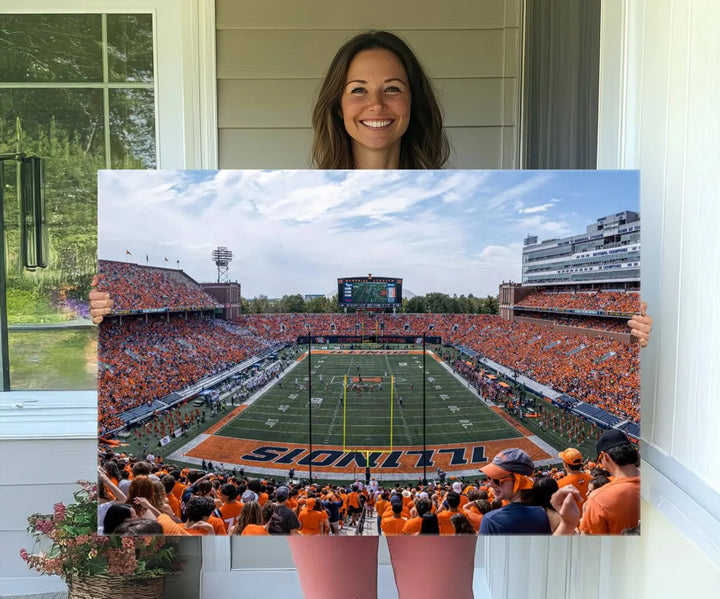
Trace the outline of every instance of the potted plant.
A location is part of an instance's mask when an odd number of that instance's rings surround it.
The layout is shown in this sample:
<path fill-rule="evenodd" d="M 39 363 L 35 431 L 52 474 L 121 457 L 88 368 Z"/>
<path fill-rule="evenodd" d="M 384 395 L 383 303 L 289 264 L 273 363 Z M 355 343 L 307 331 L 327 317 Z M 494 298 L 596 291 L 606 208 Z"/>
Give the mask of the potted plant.
<path fill-rule="evenodd" d="M 114 599 L 159 599 L 163 596 L 165 577 L 181 569 L 176 542 L 173 537 L 155 536 L 103 536 L 97 534 L 97 484 L 78 480 L 81 489 L 74 493 L 75 502 L 66 505 L 59 503 L 54 505 L 53 514 L 34 514 L 28 517 L 28 532 L 36 539 L 32 554 L 23 548 L 19 553 L 29 566 L 43 574 L 59 575 L 68 583 L 69 599 L 93 599 L 110 596 Z"/>

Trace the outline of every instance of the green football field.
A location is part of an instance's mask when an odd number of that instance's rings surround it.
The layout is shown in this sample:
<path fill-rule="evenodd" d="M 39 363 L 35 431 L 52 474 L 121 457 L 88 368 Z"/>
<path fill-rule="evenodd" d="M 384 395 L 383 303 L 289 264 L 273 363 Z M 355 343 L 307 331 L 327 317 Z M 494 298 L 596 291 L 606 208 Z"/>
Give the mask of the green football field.
<path fill-rule="evenodd" d="M 216 434 L 224 436 L 273 442 L 309 443 L 308 403 L 312 397 L 312 442 L 314 446 L 325 445 L 357 449 L 379 449 L 388 450 L 392 447 L 422 445 L 423 379 L 423 357 L 421 352 L 349 353 L 312 353 L 312 393 L 308 389 L 308 358 L 301 360 L 258 399 Z M 520 433 L 499 417 L 474 395 L 442 365 L 428 354 L 425 359 L 426 441 L 428 445 L 471 442 L 520 437 Z M 344 390 L 344 378 L 360 384 L 372 386 L 372 390 Z M 391 376 L 395 382 L 391 397 Z"/>

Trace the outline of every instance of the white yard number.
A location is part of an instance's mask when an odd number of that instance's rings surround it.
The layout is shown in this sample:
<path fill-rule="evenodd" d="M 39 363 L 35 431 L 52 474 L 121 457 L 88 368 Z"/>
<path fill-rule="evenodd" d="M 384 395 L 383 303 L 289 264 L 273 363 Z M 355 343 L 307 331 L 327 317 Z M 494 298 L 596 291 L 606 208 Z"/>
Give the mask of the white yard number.
<path fill-rule="evenodd" d="M 266 420 L 265 425 L 271 427 L 273 427 L 280 421 L 277 419 L 270 418 Z"/>
<path fill-rule="evenodd" d="M 298 395 L 297 393 L 293 393 L 288 396 L 290 400 L 293 400 L 297 399 Z"/>
<path fill-rule="evenodd" d="M 286 412 L 289 407 L 291 406 L 284 404 L 282 405 L 280 405 L 278 409 L 279 411 Z"/>
<path fill-rule="evenodd" d="M 449 399 L 449 395 L 445 394 L 440 394 L 440 398 L 444 401 L 445 401 Z"/>
<path fill-rule="evenodd" d="M 459 420 L 458 422 L 465 428 L 472 427 L 472 422 L 468 420 Z"/>
<path fill-rule="evenodd" d="M 454 405 L 447 406 L 451 412 L 451 413 L 455 413 L 460 411 L 460 408 Z"/>

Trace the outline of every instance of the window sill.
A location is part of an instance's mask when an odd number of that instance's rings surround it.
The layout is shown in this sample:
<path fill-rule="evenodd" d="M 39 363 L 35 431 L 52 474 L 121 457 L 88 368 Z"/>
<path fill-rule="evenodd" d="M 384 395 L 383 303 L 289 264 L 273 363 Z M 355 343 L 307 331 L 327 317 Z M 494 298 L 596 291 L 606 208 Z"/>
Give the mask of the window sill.
<path fill-rule="evenodd" d="M 643 463 L 642 470 L 642 496 L 670 521 L 674 527 L 705 554 L 710 561 L 720 565 L 720 495 L 697 476 L 676 460 L 650 445 L 644 444 L 642 448 Z"/>
<path fill-rule="evenodd" d="M 62 439 L 88 439 L 97 437 L 97 395 L 95 391 L 13 391 L 0 394 L 0 440 Z"/>

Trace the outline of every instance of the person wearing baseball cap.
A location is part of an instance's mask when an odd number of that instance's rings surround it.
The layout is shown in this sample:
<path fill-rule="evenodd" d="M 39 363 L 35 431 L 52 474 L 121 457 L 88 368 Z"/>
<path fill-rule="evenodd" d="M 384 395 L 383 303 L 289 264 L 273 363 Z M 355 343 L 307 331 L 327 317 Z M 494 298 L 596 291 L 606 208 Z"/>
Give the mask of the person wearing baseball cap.
<path fill-rule="evenodd" d="M 258 501 L 258 495 L 254 492 L 250 490 L 246 490 L 242 495 L 241 497 L 241 501 L 244 505 L 244 503 L 248 503 L 254 501 Z"/>
<path fill-rule="evenodd" d="M 300 524 L 295 512 L 285 505 L 290 495 L 290 489 L 284 485 L 277 488 L 275 492 L 276 502 L 276 507 L 269 524 L 268 531 L 271 535 L 290 535 L 299 534 Z"/>
<path fill-rule="evenodd" d="M 401 495 L 395 494 L 390 498 L 391 512 L 390 516 L 384 518 L 381 522 L 381 529 L 384 535 L 388 536 L 397 535 L 401 535 L 407 519 L 403 514 L 403 500 Z"/>
<path fill-rule="evenodd" d="M 557 455 L 563 460 L 566 475 L 557 480 L 558 487 L 562 487 L 572 485 L 578 490 L 582 498 L 580 505 L 586 501 L 588 492 L 588 485 L 591 478 L 583 469 L 583 457 L 579 450 L 575 448 L 568 448 Z"/>
<path fill-rule="evenodd" d="M 483 517 L 479 531 L 480 535 L 538 534 L 547 535 L 553 534 L 545 509 L 539 506 L 524 505 L 521 501 L 523 491 L 531 489 L 533 484 L 531 477 L 534 472 L 534 462 L 524 450 L 517 448 L 511 448 L 502 451 L 495 456 L 491 463 L 480 469 L 488 478 L 496 499 L 509 501 L 506 506 L 489 512 Z M 571 485 L 553 495 L 553 505 L 561 516 L 562 522 L 554 534 L 572 534 L 579 518 L 579 510 L 572 499 L 580 495 Z"/>
<path fill-rule="evenodd" d="M 602 434 L 596 443 L 597 461 L 614 477 L 612 481 L 596 490 L 587 499 L 584 512 L 579 528 L 583 534 L 621 534 L 624 530 L 637 527 L 640 520 L 640 485 L 639 452 L 637 448 L 621 430 L 609 429 Z"/>
<path fill-rule="evenodd" d="M 479 534 L 551 534 L 550 522 L 543 508 L 536 506 L 527 506 L 520 503 L 521 491 L 532 488 L 532 481 L 529 477 L 534 473 L 534 464 L 527 452 L 517 448 L 511 448 L 502 451 L 495 456 L 491 463 L 480 469 L 487 477 L 496 499 L 505 500 L 509 503 L 503 507 L 485 514 L 480 526 Z"/>
<path fill-rule="evenodd" d="M 330 534 L 336 535 L 340 535 L 340 528 L 339 524 L 340 520 L 340 510 L 344 502 L 331 491 L 330 491 L 322 502 L 323 507 L 327 510 L 329 517 L 328 521 L 330 529 Z"/>
<path fill-rule="evenodd" d="M 468 498 L 463 492 L 463 485 L 461 481 L 454 481 L 451 486 L 451 492 L 455 492 L 460 498 L 460 502 L 459 506 L 462 510 L 463 506 L 468 503 Z M 442 503 L 442 507 L 447 510 L 449 507 L 447 500 L 447 494 Z"/>

